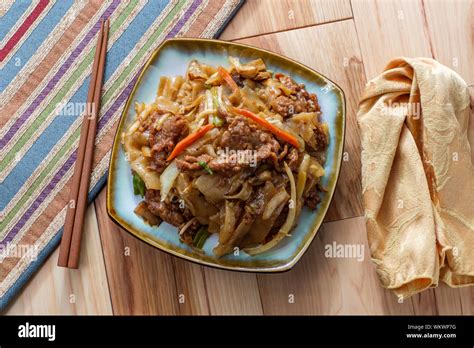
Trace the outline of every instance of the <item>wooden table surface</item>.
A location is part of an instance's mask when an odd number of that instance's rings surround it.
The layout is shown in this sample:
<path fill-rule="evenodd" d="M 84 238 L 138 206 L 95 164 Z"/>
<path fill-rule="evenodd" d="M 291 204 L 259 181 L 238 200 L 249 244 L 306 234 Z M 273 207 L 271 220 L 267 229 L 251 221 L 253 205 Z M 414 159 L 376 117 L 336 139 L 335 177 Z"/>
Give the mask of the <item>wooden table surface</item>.
<path fill-rule="evenodd" d="M 84 248 L 79 271 L 56 267 L 58 255 L 57 249 L 8 308 L 6 314 L 196 314 L 200 315 L 237 314 L 425 314 L 429 315 L 474 314 L 474 288 L 451 289 L 443 284 L 399 303 L 391 292 L 381 288 L 368 252 L 361 199 L 359 134 L 355 116 L 358 100 L 366 82 L 376 76 L 390 59 L 397 56 L 430 56 L 456 71 L 471 85 L 474 80 L 474 1 L 466 0 L 381 0 L 376 2 L 361 0 L 248 0 L 223 33 L 221 38 L 265 48 L 298 60 L 328 76 L 344 89 L 347 101 L 347 125 L 344 162 L 336 194 L 326 220 L 308 251 L 294 269 L 282 274 L 261 275 L 232 272 L 203 267 L 171 256 L 155 249 L 136 239 L 115 225 L 106 214 L 104 189 L 87 212 Z M 324 246 L 335 242 L 339 244 L 364 244 L 366 253 L 362 263 L 353 258 L 325 258 Z M 470 127 L 471 143 L 474 138 L 474 127 Z"/>

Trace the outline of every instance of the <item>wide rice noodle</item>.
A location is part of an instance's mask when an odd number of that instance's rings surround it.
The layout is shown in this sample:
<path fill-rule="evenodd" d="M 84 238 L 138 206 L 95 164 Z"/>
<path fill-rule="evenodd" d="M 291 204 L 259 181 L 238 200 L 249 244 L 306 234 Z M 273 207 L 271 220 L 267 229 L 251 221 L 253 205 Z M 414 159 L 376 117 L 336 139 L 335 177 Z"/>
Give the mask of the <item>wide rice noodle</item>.
<path fill-rule="evenodd" d="M 165 200 L 174 184 L 175 181 L 179 174 L 179 170 L 178 169 L 175 161 L 172 161 L 168 166 L 163 172 L 160 177 L 161 190 L 160 191 L 161 201 L 165 201 Z"/>
<path fill-rule="evenodd" d="M 273 238 L 273 239 L 265 244 L 252 248 L 247 248 L 243 250 L 251 256 L 255 255 L 260 254 L 269 250 L 276 246 L 284 237 L 286 237 L 293 226 L 295 221 L 296 211 L 296 189 L 295 180 L 292 172 L 286 162 L 284 162 L 285 173 L 289 176 L 291 192 L 290 196 L 293 203 L 289 205 L 289 209 L 286 221 L 279 231 Z"/>

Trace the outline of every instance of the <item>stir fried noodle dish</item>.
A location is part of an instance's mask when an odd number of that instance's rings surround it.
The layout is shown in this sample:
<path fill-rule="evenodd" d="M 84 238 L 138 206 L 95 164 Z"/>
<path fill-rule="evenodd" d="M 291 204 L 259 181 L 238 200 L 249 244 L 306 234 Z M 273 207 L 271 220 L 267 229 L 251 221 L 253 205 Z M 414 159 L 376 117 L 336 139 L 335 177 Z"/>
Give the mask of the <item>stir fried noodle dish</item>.
<path fill-rule="evenodd" d="M 324 166 L 329 139 L 327 124 L 322 122 L 317 96 L 308 92 L 303 84 L 296 83 L 290 76 L 268 70 L 263 60 L 259 59 L 243 64 L 237 58 L 229 57 L 230 67 L 212 66 L 191 60 L 184 76 L 160 77 L 156 98 L 151 104 L 135 103 L 136 118 L 121 136 L 123 146 L 132 170 L 134 194 L 144 197 L 134 211 L 150 225 L 157 225 L 164 221 L 178 228 L 181 241 L 199 250 L 211 234 L 218 234 L 218 243 L 212 251 L 218 257 L 231 253 L 237 248 L 251 255 L 255 255 L 271 249 L 285 238 L 289 238 L 304 205 L 311 209 L 316 209 L 323 188 L 319 180 L 324 174 Z"/>

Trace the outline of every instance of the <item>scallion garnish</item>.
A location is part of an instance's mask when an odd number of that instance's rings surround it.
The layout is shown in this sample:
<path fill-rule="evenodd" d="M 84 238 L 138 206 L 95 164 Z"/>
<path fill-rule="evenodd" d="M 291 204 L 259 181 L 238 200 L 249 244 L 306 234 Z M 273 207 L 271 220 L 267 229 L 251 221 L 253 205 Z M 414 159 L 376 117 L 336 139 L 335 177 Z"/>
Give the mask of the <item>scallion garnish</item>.
<path fill-rule="evenodd" d="M 201 226 L 197 233 L 196 234 L 193 239 L 193 243 L 196 248 L 201 249 L 204 245 L 205 242 L 209 236 L 209 234 L 206 226 Z"/>
<path fill-rule="evenodd" d="M 213 175 L 213 172 L 206 162 L 202 161 L 199 161 L 198 163 L 208 174 Z"/>
<path fill-rule="evenodd" d="M 146 187 L 144 182 L 141 178 L 137 173 L 133 173 L 133 187 L 134 193 L 135 195 L 139 195 L 142 197 L 145 195 Z"/>

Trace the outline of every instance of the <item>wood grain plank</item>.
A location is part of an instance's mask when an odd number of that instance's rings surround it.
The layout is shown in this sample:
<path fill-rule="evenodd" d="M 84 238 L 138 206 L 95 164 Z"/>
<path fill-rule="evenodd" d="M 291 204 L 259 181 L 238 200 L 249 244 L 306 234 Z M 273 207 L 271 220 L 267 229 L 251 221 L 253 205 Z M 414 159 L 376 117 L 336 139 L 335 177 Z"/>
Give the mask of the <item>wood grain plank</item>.
<path fill-rule="evenodd" d="M 394 0 L 386 1 L 352 0 L 351 3 L 359 42 L 367 79 L 370 80 L 379 74 L 388 62 L 393 58 L 401 56 L 415 57 L 422 56 L 432 57 L 428 30 L 423 15 L 423 9 L 421 1 L 412 1 Z"/>
<path fill-rule="evenodd" d="M 92 205 L 86 212 L 84 227 L 84 240 L 79 269 L 75 270 L 58 267 L 57 262 L 59 254 L 59 248 L 54 252 L 21 292 L 18 297 L 7 310 L 5 314 L 16 315 L 66 315 L 73 314 L 108 315 L 112 314 L 112 309 L 100 239 L 95 211 Z"/>
<path fill-rule="evenodd" d="M 472 287 L 456 288 L 451 288 L 442 282 L 441 282 L 437 288 L 430 289 L 423 292 L 412 297 L 414 310 L 416 315 L 473 315 L 474 311 L 474 290 Z"/>
<path fill-rule="evenodd" d="M 265 314 L 276 315 L 329 315 L 352 314 L 391 314 L 410 315 L 414 313 L 412 304 L 409 300 L 404 303 L 399 303 L 393 294 L 381 287 L 371 261 L 366 237 L 365 222 L 363 216 L 324 224 L 310 248 L 293 270 L 285 273 L 272 275 L 259 275 L 260 290 Z M 330 252 L 342 247 L 351 248 L 352 252 L 339 255 Z M 355 252 L 358 247 L 362 254 Z"/>
<path fill-rule="evenodd" d="M 206 285 L 211 315 L 260 315 L 263 313 L 262 308 L 256 274 L 243 273 L 220 270 L 207 267 L 204 269 L 205 273 Z"/>
<path fill-rule="evenodd" d="M 413 304 L 413 308 L 416 315 L 438 315 L 438 311 L 436 299 L 435 294 L 435 289 L 428 289 L 411 297 L 411 300 Z M 455 297 L 459 297 L 458 293 Z"/>
<path fill-rule="evenodd" d="M 251 38 L 238 41 L 248 44 L 268 49 L 282 54 L 301 62 L 318 71 L 331 79 L 339 85 L 345 93 L 347 107 L 346 118 L 346 127 L 345 152 L 339 180 L 333 201 L 326 217 L 326 221 L 330 221 L 362 215 L 360 164 L 360 146 L 359 131 L 356 120 L 356 111 L 359 97 L 365 85 L 365 79 L 363 66 L 357 42 L 357 38 L 352 20 L 348 20 L 323 25 Z M 308 42 L 313 42 L 314 38 L 318 38 L 317 43 L 309 45 Z"/>
<path fill-rule="evenodd" d="M 174 315 L 179 314 L 178 297 L 171 256 L 154 248 L 139 240 L 116 225 L 108 216 L 106 210 L 106 188 L 99 195 L 95 202 L 98 219 L 100 235 L 102 243 L 107 274 L 110 290 L 113 310 L 115 315 L 130 315 L 134 314 L 143 315 L 155 314 L 166 315 Z"/>
<path fill-rule="evenodd" d="M 471 159 L 473 164 L 474 162 L 474 83 L 471 87 L 470 85 L 469 87 L 471 102 L 471 114 L 469 126 L 468 135 L 468 139 L 470 143 L 471 149 Z"/>
<path fill-rule="evenodd" d="M 427 24 L 433 56 L 436 60 L 457 72 L 465 79 L 468 84 L 474 84 L 474 41 L 473 37 L 474 29 L 474 1 L 470 0 L 443 1 L 439 0 L 424 0 L 422 4 Z"/>
<path fill-rule="evenodd" d="M 220 38 L 226 40 L 232 40 L 286 30 L 344 19 L 351 18 L 352 14 L 349 0 L 247 0 L 242 7 L 223 32 Z"/>
<path fill-rule="evenodd" d="M 444 284 L 440 284 L 440 286 L 435 289 L 435 296 L 439 315 L 474 315 L 474 287 L 466 287 L 457 289 L 453 289 Z"/>
<path fill-rule="evenodd" d="M 176 280 L 179 306 L 179 313 L 182 315 L 209 315 L 210 313 L 207 295 L 204 271 L 204 267 L 175 257 L 173 257 L 174 272 Z"/>

